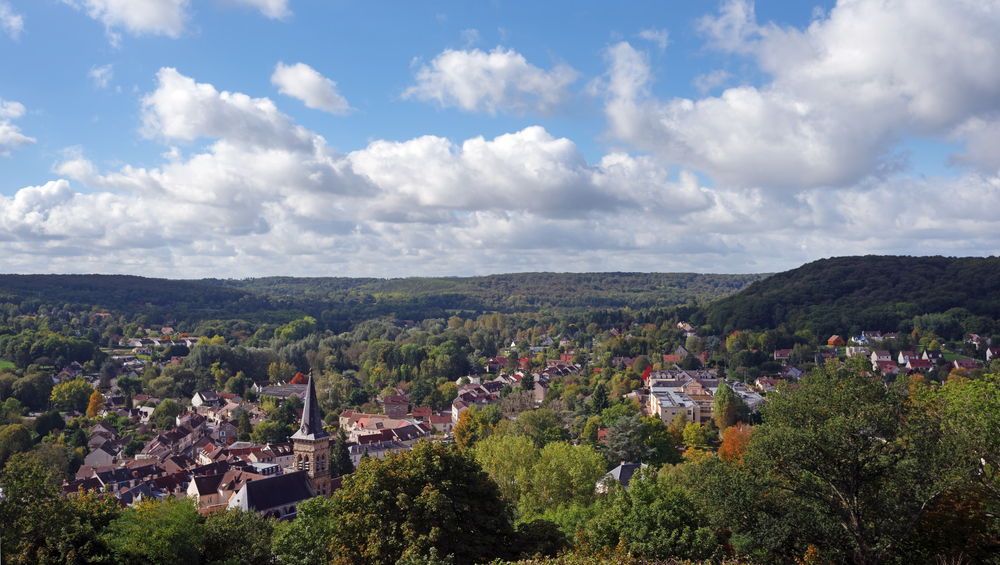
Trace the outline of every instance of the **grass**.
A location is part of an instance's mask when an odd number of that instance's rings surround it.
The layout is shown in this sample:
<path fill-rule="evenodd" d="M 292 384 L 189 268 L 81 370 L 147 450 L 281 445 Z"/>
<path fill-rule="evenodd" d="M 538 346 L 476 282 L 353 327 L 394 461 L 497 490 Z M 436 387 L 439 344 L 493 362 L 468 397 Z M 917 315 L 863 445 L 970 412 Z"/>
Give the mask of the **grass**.
<path fill-rule="evenodd" d="M 8 368 L 8 367 L 12 368 L 16 367 L 14 363 L 8 361 L 0 360 L 0 369 Z"/>

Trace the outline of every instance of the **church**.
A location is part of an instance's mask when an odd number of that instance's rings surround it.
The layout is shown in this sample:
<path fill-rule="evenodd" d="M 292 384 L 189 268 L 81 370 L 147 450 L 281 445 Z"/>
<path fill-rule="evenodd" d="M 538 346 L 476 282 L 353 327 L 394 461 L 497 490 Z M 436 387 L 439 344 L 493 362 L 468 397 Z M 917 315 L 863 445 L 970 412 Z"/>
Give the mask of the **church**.
<path fill-rule="evenodd" d="M 293 447 L 293 472 L 248 482 L 231 498 L 228 508 L 239 508 L 281 520 L 290 520 L 296 518 L 298 505 L 303 501 L 318 496 L 329 497 L 333 492 L 329 468 L 331 434 L 324 429 L 319 413 L 319 408 L 312 376 L 310 373 L 301 422 L 298 430 L 292 435 Z"/>

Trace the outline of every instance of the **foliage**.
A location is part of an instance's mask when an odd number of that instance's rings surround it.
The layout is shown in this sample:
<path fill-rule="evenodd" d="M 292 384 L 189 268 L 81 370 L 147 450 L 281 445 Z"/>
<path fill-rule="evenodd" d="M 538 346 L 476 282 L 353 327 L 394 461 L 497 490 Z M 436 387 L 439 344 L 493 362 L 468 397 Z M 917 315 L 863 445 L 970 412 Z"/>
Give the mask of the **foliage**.
<path fill-rule="evenodd" d="M 91 394 L 88 402 L 88 406 L 86 410 L 86 415 L 90 418 L 96 418 L 104 408 L 105 404 L 105 398 L 99 391 L 95 390 Z"/>
<path fill-rule="evenodd" d="M 652 559 L 684 558 L 693 559 L 710 559 L 721 555 L 720 544 L 693 502 L 685 491 L 657 478 L 656 474 L 644 469 L 632 477 L 627 491 L 616 484 L 606 497 L 598 502 L 597 516 L 587 525 L 584 541 L 591 547 L 608 549 L 615 548 L 621 543 L 629 553 Z"/>
<path fill-rule="evenodd" d="M 192 500 L 186 499 L 178 500 L 170 499 L 162 502 L 144 501 L 124 510 L 120 516 L 110 522 L 102 537 L 117 564 L 156 564 L 197 563 L 205 532 L 200 525 L 200 517 Z"/>
<path fill-rule="evenodd" d="M 71 381 L 55 386 L 51 393 L 51 400 L 54 407 L 60 410 L 65 411 L 75 410 L 81 412 L 87 409 L 88 402 L 94 390 L 92 386 L 88 383 L 81 376 Z"/>
<path fill-rule="evenodd" d="M 484 470 L 497 485 L 501 496 L 508 504 L 515 505 L 531 490 L 532 469 L 538 458 L 539 450 L 529 438 L 519 435 L 505 435 L 495 434 L 477 443 L 474 449 L 474 455 Z"/>
<path fill-rule="evenodd" d="M 843 529 L 843 538 L 816 545 L 840 553 L 846 561 L 860 565 L 881 562 L 896 552 L 900 541 L 910 533 L 928 508 L 948 490 L 970 477 L 971 461 L 954 437 L 947 433 L 927 405 L 909 395 L 904 383 L 888 385 L 873 377 L 866 359 L 843 365 L 830 363 L 808 375 L 794 392 L 772 396 L 764 410 L 764 425 L 756 427 L 743 461 L 753 474 L 766 479 L 764 490 L 777 488 L 788 492 L 792 499 L 811 508 L 834 529 Z"/>
<path fill-rule="evenodd" d="M 274 530 L 272 549 L 283 565 L 309 565 L 329 562 L 333 556 L 330 552 L 332 548 L 331 542 L 338 521 L 333 500 L 321 496 L 302 502 L 298 507 L 297 517 L 294 521 L 279 523 Z"/>
<path fill-rule="evenodd" d="M 333 495 L 335 522 L 332 544 L 335 562 L 354 563 L 393 564 L 403 557 L 426 554 L 433 546 L 440 555 L 453 555 L 458 564 L 478 562 L 509 554 L 515 538 L 509 506 L 501 499 L 499 490 L 473 458 L 455 447 L 423 441 L 418 444 L 408 453 L 389 455 L 383 459 L 367 458 Z"/>
<path fill-rule="evenodd" d="M 201 556 L 201 561 L 209 565 L 271 565 L 275 558 L 271 551 L 271 538 L 276 523 L 272 520 L 258 516 L 255 512 L 238 509 L 209 513 L 203 524 L 204 535 Z"/>

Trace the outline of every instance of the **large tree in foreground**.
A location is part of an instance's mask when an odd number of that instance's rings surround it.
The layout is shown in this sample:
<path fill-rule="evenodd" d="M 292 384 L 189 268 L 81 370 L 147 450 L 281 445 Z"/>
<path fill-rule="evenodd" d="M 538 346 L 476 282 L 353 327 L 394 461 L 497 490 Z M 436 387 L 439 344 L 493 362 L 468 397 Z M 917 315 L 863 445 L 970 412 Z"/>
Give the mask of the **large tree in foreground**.
<path fill-rule="evenodd" d="M 956 438 L 944 429 L 934 410 L 900 383 L 888 385 L 863 362 L 834 364 L 813 371 L 796 390 L 769 396 L 764 412 L 764 425 L 756 427 L 744 459 L 749 470 L 764 481 L 764 491 L 775 488 L 788 494 L 794 503 L 809 509 L 843 534 L 836 547 L 827 548 L 855 565 L 876 565 L 896 555 L 902 540 L 912 533 L 924 514 L 946 493 L 969 478 L 971 463 Z"/>
<path fill-rule="evenodd" d="M 364 460 L 333 497 L 335 524 L 330 548 L 336 563 L 394 565 L 399 559 L 427 554 L 433 547 L 441 557 L 452 556 L 457 564 L 476 563 L 512 555 L 516 539 L 510 507 L 501 499 L 499 490 L 469 452 L 464 452 L 455 446 L 424 441 L 409 452 Z"/>

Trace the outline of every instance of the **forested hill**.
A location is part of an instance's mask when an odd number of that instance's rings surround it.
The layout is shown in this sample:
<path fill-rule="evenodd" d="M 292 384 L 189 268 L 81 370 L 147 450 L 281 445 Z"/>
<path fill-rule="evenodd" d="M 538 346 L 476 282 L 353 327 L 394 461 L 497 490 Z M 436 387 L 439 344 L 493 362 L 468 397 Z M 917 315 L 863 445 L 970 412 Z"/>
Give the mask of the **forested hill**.
<path fill-rule="evenodd" d="M 679 273 L 518 273 L 473 277 L 376 279 L 370 278 L 310 278 L 272 277 L 235 280 L 207 279 L 199 282 L 274 296 L 284 295 L 340 302 L 350 294 L 369 295 L 384 301 L 414 301 L 447 309 L 492 310 L 508 311 L 544 308 L 648 308 L 707 302 L 735 293 L 768 275 L 727 275 Z"/>
<path fill-rule="evenodd" d="M 773 328 L 784 324 L 792 331 L 808 329 L 821 336 L 846 333 L 856 334 L 863 330 L 907 331 L 913 327 L 915 317 L 922 316 L 916 323 L 939 326 L 933 329 L 939 334 L 958 338 L 962 333 L 991 331 L 993 319 L 1000 318 L 1000 258 L 953 258 L 943 257 L 865 256 L 824 259 L 757 281 L 744 291 L 707 305 L 704 311 L 707 323 L 718 331 Z"/>
<path fill-rule="evenodd" d="M 535 312 L 546 308 L 576 310 L 665 307 L 706 302 L 737 292 L 764 275 L 727 275 L 619 273 L 574 274 L 528 273 L 462 278 L 407 278 L 403 279 L 274 277 L 237 280 L 172 280 L 120 275 L 0 275 L 0 304 L 16 305 L 20 316 L 63 310 L 77 312 L 95 309 L 152 324 L 176 323 L 191 331 L 209 320 L 243 320 L 253 323 L 281 324 L 309 315 L 320 321 L 320 328 L 346 332 L 357 321 L 387 315 L 416 320 L 445 317 L 456 312 Z"/>

